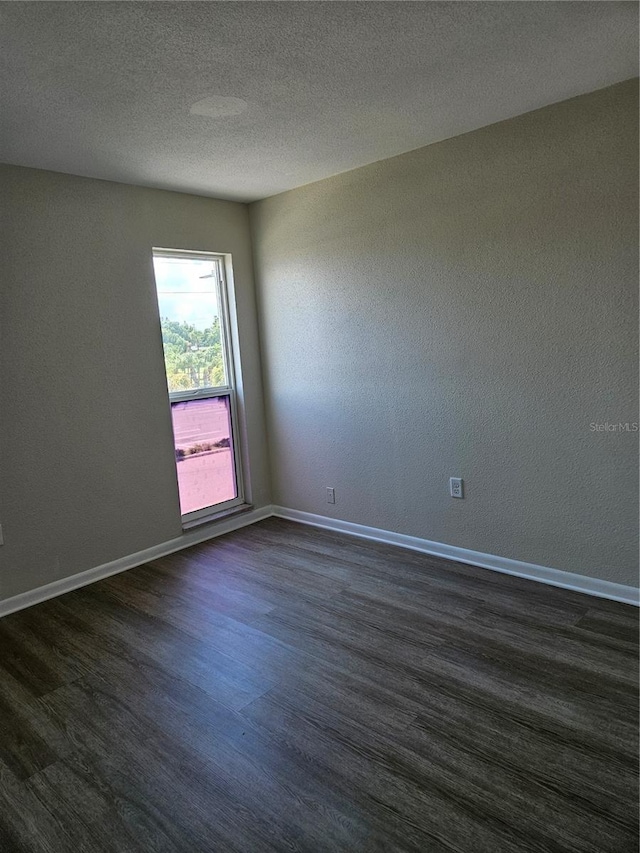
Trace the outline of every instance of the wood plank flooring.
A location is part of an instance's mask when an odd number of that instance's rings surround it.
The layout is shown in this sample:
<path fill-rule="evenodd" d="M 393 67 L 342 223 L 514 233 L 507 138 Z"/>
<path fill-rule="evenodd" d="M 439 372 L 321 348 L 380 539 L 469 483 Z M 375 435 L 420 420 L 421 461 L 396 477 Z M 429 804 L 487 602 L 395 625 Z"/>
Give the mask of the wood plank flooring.
<path fill-rule="evenodd" d="M 289 851 L 369 853 L 635 853 L 638 849 L 638 614 L 635 608 L 276 519 L 269 520 L 108 579 L 0 620 L 0 850 L 4 853 L 252 853 Z"/>

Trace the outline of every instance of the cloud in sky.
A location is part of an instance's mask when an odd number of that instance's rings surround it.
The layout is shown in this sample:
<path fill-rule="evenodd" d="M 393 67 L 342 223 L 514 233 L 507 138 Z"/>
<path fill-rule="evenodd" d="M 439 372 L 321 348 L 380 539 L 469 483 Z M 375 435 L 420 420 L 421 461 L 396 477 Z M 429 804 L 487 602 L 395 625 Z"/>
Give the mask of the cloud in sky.
<path fill-rule="evenodd" d="M 219 316 L 219 310 L 215 282 L 212 276 L 214 265 L 212 261 L 193 259 L 155 257 L 154 266 L 160 316 L 171 320 L 190 323 L 200 330 L 211 326 L 214 318 Z"/>

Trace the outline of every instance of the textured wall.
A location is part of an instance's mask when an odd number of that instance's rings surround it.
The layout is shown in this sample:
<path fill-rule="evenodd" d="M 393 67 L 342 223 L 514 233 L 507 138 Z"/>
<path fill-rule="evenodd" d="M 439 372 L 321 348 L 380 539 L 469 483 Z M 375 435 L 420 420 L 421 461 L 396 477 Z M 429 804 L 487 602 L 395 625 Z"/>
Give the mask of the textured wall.
<path fill-rule="evenodd" d="M 627 584 L 637 584 L 637 434 L 590 431 L 591 422 L 637 422 L 637 81 L 630 81 L 259 202 L 251 210 L 260 313 L 274 500 L 282 505 Z M 448 476 L 465 478 L 466 500 L 448 498 Z M 325 486 L 336 488 L 336 507 L 326 504 Z"/>
<path fill-rule="evenodd" d="M 0 598 L 9 596 L 180 536 L 181 527 L 159 322 L 151 259 L 151 246 L 188 248 L 232 253 L 241 339 L 250 496 L 256 505 L 268 503 L 270 492 L 265 444 L 263 410 L 247 209 L 244 205 L 28 169 L 0 166 L 2 229 L 0 288 L 2 416 L 0 510 L 6 545 L 0 547 Z"/>

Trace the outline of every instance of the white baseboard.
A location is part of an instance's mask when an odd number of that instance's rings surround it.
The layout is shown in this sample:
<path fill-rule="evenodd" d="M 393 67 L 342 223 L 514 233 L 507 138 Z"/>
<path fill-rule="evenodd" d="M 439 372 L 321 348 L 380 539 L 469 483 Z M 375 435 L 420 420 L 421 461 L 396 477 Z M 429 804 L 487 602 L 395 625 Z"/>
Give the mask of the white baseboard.
<path fill-rule="evenodd" d="M 348 534 L 357 537 L 390 544 L 455 561 L 591 595 L 637 606 L 640 606 L 640 592 L 637 588 L 547 567 L 489 554 L 371 527 L 278 506 L 272 506 L 272 515 L 306 524 Z"/>
<path fill-rule="evenodd" d="M 551 568 L 453 546 L 424 539 L 278 506 L 269 505 L 185 532 L 180 537 L 9 598 L 0 601 L 0 617 L 28 607 L 110 576 L 260 521 L 272 516 L 401 547 L 444 558 L 595 596 L 638 606 L 640 602 L 640 592 L 637 588 Z"/>
<path fill-rule="evenodd" d="M 255 510 L 249 511 L 185 532 L 182 536 L 102 565 L 95 567 L 0 601 L 0 617 L 58 596 L 112 575 L 119 573 L 202 542 L 212 539 L 229 532 L 252 524 L 271 516 L 274 510 L 270 505 Z"/>

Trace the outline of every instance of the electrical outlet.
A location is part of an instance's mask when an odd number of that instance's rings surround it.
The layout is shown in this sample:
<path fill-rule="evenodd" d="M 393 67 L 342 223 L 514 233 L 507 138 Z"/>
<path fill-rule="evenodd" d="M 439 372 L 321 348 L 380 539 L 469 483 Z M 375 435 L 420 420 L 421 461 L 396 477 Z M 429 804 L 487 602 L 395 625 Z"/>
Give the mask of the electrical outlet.
<path fill-rule="evenodd" d="M 335 504 L 335 489 L 330 487 L 327 487 L 326 491 L 327 495 L 327 503 L 331 504 Z"/>
<path fill-rule="evenodd" d="M 449 482 L 450 486 L 450 493 L 451 497 L 456 498 L 463 498 L 463 482 L 462 478 L 451 477 Z"/>

